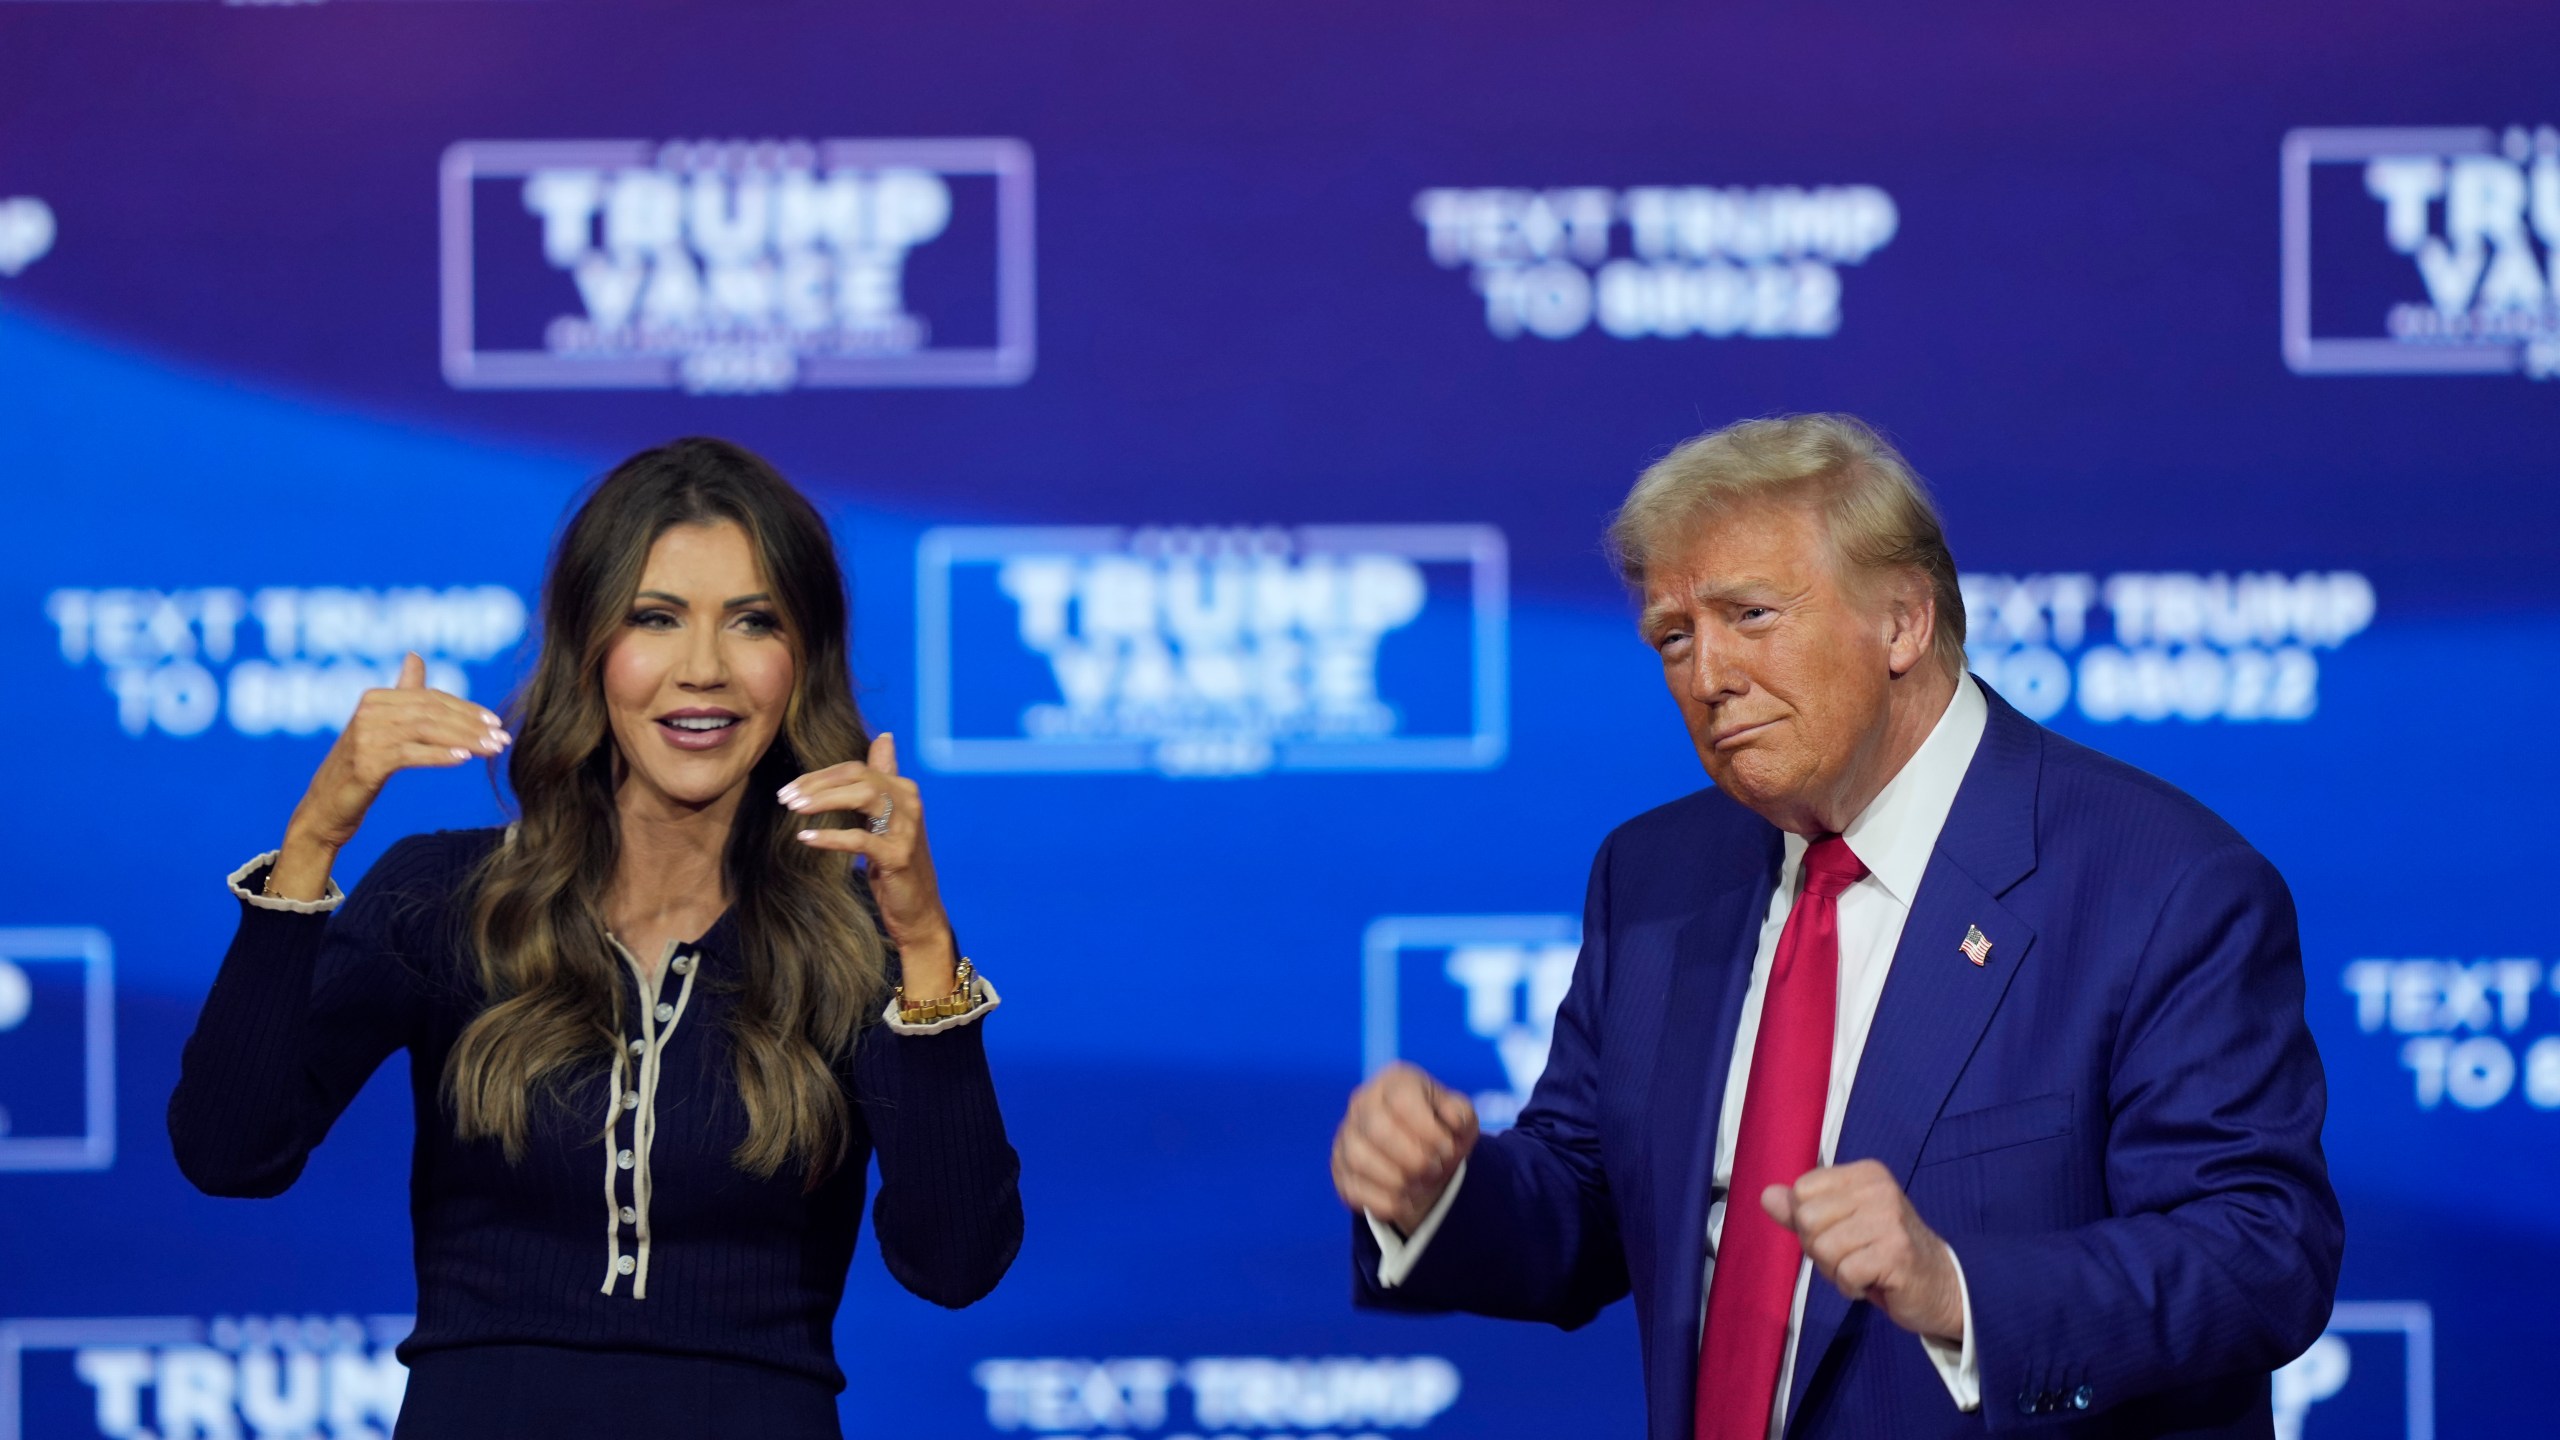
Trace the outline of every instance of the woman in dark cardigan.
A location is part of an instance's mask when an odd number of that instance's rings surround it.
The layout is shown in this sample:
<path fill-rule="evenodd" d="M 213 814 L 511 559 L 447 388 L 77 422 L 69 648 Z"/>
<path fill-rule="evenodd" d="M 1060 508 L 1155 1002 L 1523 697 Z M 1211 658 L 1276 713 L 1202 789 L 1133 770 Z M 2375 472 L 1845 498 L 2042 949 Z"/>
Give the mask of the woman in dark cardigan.
<path fill-rule="evenodd" d="M 827 530 L 807 501 L 753 454 L 698 438 L 635 455 L 605 478 L 562 535 L 545 589 L 542 649 L 511 734 L 478 704 L 426 688 L 413 655 L 396 688 L 368 692 L 287 824 L 283 846 L 232 875 L 243 918 L 186 1052 L 169 1124 L 181 1170 L 209 1194 L 265 1197 L 287 1189 L 345 1105 L 392 1050 L 409 1050 L 417 1132 L 411 1189 L 419 1294 L 399 1436 L 837 1436 L 833 1331 L 874 1153 L 882 1172 L 874 1219 L 883 1261 L 916 1295 L 956 1308 L 987 1294 L 1009 1266 L 1022 1234 L 1016 1156 L 1006 1139 L 977 1023 L 999 1000 L 957 948 L 935 884 L 916 784 L 898 774 L 891 737 L 868 738 L 850 692 L 844 583 Z M 344 896 L 329 871 L 391 773 L 507 752 L 518 824 L 403 838 Z"/>

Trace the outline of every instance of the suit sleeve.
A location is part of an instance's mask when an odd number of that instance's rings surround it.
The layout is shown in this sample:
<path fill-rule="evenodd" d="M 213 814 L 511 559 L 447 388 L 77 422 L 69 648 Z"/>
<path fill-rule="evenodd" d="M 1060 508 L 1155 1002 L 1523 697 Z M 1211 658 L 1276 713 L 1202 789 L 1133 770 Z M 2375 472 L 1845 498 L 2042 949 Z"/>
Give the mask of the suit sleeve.
<path fill-rule="evenodd" d="M 2319 1143 L 2326 1098 L 2323 1070 L 2303 1015 L 2304 981 L 2293 905 L 2280 877 L 2256 852 L 2235 846 L 2199 860 L 2175 884 L 2144 947 L 2121 1020 L 2109 1094 L 2105 1179 L 2112 1218 L 2064 1232 L 1970 1237 L 1959 1244 L 1979 1336 L 1984 1416 L 1993 1430 L 2068 1420 L 2175 1387 L 2277 1369 L 2317 1339 L 2333 1304 L 2344 1230 Z M 2041 1396 L 2045 1414 L 2026 1414 Z"/>
<path fill-rule="evenodd" d="M 1608 844 L 1595 861 L 1587 893 L 1582 946 L 1571 985 L 1558 1011 L 1547 1065 L 1513 1129 L 1483 1138 L 1467 1161 L 1465 1180 L 1412 1270 L 1393 1288 L 1381 1284 L 1379 1247 L 1363 1216 L 1352 1216 L 1356 1302 L 1363 1307 L 1423 1312 L 1460 1311 L 1578 1328 L 1628 1291 L 1629 1281 L 1601 1155 L 1599 1122 L 1602 1022 L 1609 967 Z"/>

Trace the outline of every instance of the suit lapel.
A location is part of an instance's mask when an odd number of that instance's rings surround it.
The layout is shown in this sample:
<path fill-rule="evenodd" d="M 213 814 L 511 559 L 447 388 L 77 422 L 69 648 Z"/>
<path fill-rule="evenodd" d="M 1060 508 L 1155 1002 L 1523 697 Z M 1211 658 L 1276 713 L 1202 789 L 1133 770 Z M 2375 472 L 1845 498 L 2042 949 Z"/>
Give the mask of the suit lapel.
<path fill-rule="evenodd" d="M 1987 728 L 1934 850 L 1900 939 L 1860 1061 L 1833 1161 L 1878 1160 L 1907 1188 L 1922 1144 L 2035 939 L 2035 932 L 2000 903 L 1999 897 L 2034 868 L 2034 801 L 2040 773 L 2041 732 L 1984 686 L 1991 712 Z M 1809 1287 L 1786 1413 L 1792 1430 L 1821 1361 L 1850 1312 L 1850 1302 L 1818 1275 Z M 1962 947 L 1975 927 L 1990 944 L 1978 966 Z"/>
<path fill-rule="evenodd" d="M 1760 930 L 1783 857 L 1783 837 L 1770 827 L 1761 864 L 1744 881 L 1713 893 L 1678 933 L 1651 1093 L 1653 1174 L 1662 1259 L 1657 1272 L 1657 1374 L 1686 1377 L 1681 1394 L 1695 1387 L 1699 1318 L 1703 1312 L 1705 1223 L 1709 1208 L 1712 1165 L 1725 1084 Z"/>

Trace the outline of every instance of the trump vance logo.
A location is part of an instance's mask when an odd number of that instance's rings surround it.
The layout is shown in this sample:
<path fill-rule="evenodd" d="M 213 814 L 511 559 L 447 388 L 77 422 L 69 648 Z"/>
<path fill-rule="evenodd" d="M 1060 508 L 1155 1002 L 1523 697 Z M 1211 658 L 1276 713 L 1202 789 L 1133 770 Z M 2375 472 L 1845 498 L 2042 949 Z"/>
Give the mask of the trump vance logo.
<path fill-rule="evenodd" d="M 1564 914 L 1385 916 L 1369 924 L 1363 939 L 1363 1074 L 1374 1074 L 1396 1059 L 1414 1063 L 1468 1094 L 1485 1131 L 1507 1128 L 1528 1100 L 1547 1063 L 1557 1010 L 1569 988 L 1580 948 L 1580 922 Z"/>
<path fill-rule="evenodd" d="M 76 927 L 0 929 L 0 1172 L 105 1170 L 113 1165 L 116 1150 L 113 946 L 103 930 Z"/>
<path fill-rule="evenodd" d="M 1506 549 L 1499 531 L 1475 524 L 1281 529 L 937 528 L 919 541 L 919 723 L 924 760 L 942 771 L 1154 771 L 1169 775 L 1248 775 L 1275 770 L 1478 769 L 1498 764 L 1506 749 Z"/>
<path fill-rule="evenodd" d="M 2282 142 L 2283 347 L 2288 367 L 2300 374 L 2435 374 L 2524 372 L 2537 379 L 2560 373 L 2560 166 L 2560 130 L 2546 124 L 2536 129 L 2438 128 L 2296 129 Z"/>
<path fill-rule="evenodd" d="M 1029 147 L 1009 138 L 753 142 L 540 141 L 456 143 L 442 161 L 442 353 L 448 381 L 461 388 L 681 388 L 695 392 L 779 391 L 799 386 L 959 386 L 1021 383 L 1033 368 L 1032 168 Z"/>
<path fill-rule="evenodd" d="M 2274 1436 L 2282 1440 L 2434 1440 L 2435 1424 L 2432 1310 L 2424 1302 L 2342 1302 L 2336 1305 L 2325 1332 L 2301 1355 L 2273 1373 L 2271 1388 Z"/>
<path fill-rule="evenodd" d="M 107 1440 L 235 1440 L 244 1435 L 322 1440 L 383 1440 L 394 1429 L 408 1377 L 393 1348 L 413 1327 L 409 1316 L 311 1316 L 38 1318 L 0 1319 L 0 1440 L 60 1436 L 95 1436 Z"/>

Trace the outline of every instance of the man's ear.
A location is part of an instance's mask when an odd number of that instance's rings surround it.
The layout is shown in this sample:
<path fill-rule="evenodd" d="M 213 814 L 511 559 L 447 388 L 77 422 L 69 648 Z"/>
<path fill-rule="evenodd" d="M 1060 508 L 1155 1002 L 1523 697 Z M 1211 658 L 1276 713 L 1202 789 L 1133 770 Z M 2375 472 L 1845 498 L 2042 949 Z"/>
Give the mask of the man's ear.
<path fill-rule="evenodd" d="M 1936 615 L 1934 591 L 1926 577 L 1915 572 L 1901 572 L 1887 580 L 1885 595 L 1889 671 L 1895 679 L 1903 677 L 1933 652 Z"/>

